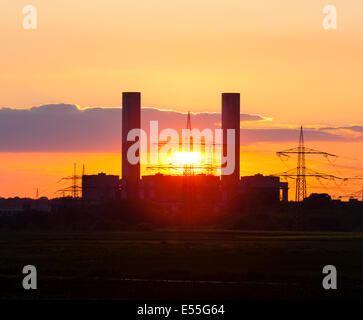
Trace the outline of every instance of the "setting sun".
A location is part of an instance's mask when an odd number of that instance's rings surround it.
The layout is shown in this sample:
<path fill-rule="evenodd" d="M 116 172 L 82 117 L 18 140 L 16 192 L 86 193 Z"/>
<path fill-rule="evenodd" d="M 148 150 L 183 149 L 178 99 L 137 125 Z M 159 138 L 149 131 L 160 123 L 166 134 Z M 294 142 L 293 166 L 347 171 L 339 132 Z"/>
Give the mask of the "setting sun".
<path fill-rule="evenodd" d="M 172 157 L 173 163 L 178 164 L 188 165 L 189 164 L 196 164 L 201 162 L 201 156 L 200 152 L 177 152 L 172 155 Z"/>

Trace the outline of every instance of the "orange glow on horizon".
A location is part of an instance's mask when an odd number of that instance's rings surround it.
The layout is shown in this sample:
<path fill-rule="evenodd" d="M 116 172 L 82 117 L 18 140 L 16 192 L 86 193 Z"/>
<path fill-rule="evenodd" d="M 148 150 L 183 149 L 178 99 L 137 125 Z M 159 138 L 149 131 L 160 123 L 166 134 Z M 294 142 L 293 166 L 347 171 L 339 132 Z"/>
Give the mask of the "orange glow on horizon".
<path fill-rule="evenodd" d="M 73 172 L 73 164 L 77 162 L 77 174 L 81 173 L 83 163 L 87 174 L 96 174 L 102 172 L 121 176 L 121 156 L 119 152 L 112 153 L 1 153 L 0 162 L 0 175 L 4 183 L 0 184 L 0 197 L 34 197 L 38 187 L 40 196 L 46 196 L 52 198 L 60 195 L 57 190 L 67 187 L 67 182 L 58 183 L 62 177 L 71 176 Z M 285 143 L 265 144 L 260 143 L 246 147 L 241 147 L 241 160 L 240 164 L 241 176 L 247 176 L 259 173 L 266 175 L 276 174 L 296 167 L 296 158 L 292 157 L 288 160 L 283 162 L 274 153 L 287 147 Z M 341 156 L 333 165 L 323 159 L 310 157 L 307 161 L 307 166 L 317 171 L 342 176 L 352 176 L 363 175 L 362 167 L 363 161 L 353 159 L 363 159 L 363 153 L 360 148 L 360 143 L 333 142 L 311 145 L 317 149 L 321 148 L 334 153 L 338 149 Z M 361 189 L 362 185 L 360 180 L 354 180 L 348 183 L 308 179 L 308 194 L 315 192 L 327 192 L 334 196 L 351 193 Z M 180 157 L 179 169 L 149 170 L 146 165 L 141 165 L 141 176 L 153 174 L 159 172 L 172 175 L 183 174 L 183 161 L 191 158 L 198 161 L 194 164 L 194 174 L 206 173 L 206 169 L 200 169 L 198 159 L 202 154 L 190 156 L 182 153 L 174 157 Z M 295 182 L 289 178 L 289 195 L 290 201 L 294 199 Z M 216 167 L 219 163 L 213 163 Z M 168 166 L 168 163 L 162 165 Z"/>

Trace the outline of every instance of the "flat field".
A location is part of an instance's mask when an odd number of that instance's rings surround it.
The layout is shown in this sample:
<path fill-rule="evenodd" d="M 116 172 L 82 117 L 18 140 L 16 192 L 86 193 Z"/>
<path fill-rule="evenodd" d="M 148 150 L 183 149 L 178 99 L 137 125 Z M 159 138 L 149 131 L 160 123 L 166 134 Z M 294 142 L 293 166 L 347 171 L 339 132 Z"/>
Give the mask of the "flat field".
<path fill-rule="evenodd" d="M 165 231 L 101 233 L 33 233 L 0 232 L 0 298 L 5 299 L 184 299 L 219 299 L 232 300 L 291 299 L 361 299 L 363 295 L 363 233 L 327 233 L 267 232 L 215 230 L 193 230 L 189 231 L 163 230 Z M 325 265 L 334 265 L 338 272 L 338 290 L 323 290 L 322 285 L 322 270 Z M 22 268 L 26 265 L 33 265 L 37 267 L 38 289 L 25 291 L 22 287 Z"/>

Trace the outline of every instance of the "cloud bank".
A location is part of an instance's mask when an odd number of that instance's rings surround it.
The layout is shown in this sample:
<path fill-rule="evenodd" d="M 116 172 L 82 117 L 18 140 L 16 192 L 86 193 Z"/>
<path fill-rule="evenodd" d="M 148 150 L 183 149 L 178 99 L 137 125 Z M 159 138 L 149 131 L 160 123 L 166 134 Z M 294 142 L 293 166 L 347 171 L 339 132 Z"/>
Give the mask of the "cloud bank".
<path fill-rule="evenodd" d="M 79 109 L 76 105 L 66 104 L 52 104 L 26 109 L 20 109 L 4 108 L 0 109 L 0 152 L 117 152 L 121 150 L 121 138 L 122 108 L 97 108 Z M 242 124 L 241 135 L 241 145 L 247 145 L 259 142 L 278 142 L 297 141 L 298 129 L 287 129 L 275 128 L 267 129 L 253 128 L 243 129 L 243 122 L 257 122 L 266 121 L 264 117 L 258 115 L 240 114 L 240 120 Z M 330 141 L 344 141 L 361 140 L 363 135 L 363 126 L 352 126 L 335 128 L 331 127 L 312 129 L 305 129 L 305 135 L 309 140 Z M 159 130 L 166 128 L 171 128 L 179 130 L 186 126 L 187 115 L 181 112 L 169 110 L 161 110 L 154 108 L 142 108 L 142 128 L 148 132 L 149 120 L 159 120 Z M 192 127 L 201 129 L 208 128 L 214 129 L 220 127 L 221 115 L 217 113 L 192 113 Z"/>

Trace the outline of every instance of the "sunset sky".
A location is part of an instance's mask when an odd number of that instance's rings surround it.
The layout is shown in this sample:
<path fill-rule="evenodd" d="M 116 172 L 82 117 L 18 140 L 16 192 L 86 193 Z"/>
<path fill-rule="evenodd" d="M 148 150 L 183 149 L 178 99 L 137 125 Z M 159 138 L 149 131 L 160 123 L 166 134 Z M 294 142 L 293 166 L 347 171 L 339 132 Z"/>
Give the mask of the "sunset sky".
<path fill-rule="evenodd" d="M 198 121 L 197 114 L 203 112 L 221 112 L 221 92 L 241 92 L 241 111 L 245 116 L 241 120 L 241 174 L 282 172 L 295 166 L 296 158 L 283 162 L 275 156 L 275 152 L 296 146 L 298 141 L 298 127 L 302 124 L 306 129 L 306 142 L 307 146 L 339 155 L 334 165 L 321 157 L 312 158 L 308 165 L 316 170 L 344 177 L 363 175 L 363 124 L 362 117 L 363 93 L 363 2 L 359 0 L 276 0 L 272 1 L 214 0 L 89 0 L 85 1 L 63 0 L 3 0 L 0 5 L 0 107 L 7 108 L 0 111 L 0 196 L 34 196 L 37 186 L 41 195 L 53 196 L 56 190 L 63 187 L 56 183 L 62 177 L 72 174 L 73 163 L 85 164 L 88 173 L 104 172 L 120 174 L 120 130 L 109 110 L 119 112 L 122 91 L 142 91 L 142 107 L 157 109 L 150 119 L 160 118 L 178 127 L 186 120 L 184 112 L 193 111 L 192 121 Z M 363 180 L 350 183 L 311 181 L 309 191 L 327 191 L 337 196 L 362 189 Z M 38 8 L 38 30 L 23 30 L 23 8 L 28 3 Z M 333 4 L 337 9 L 337 30 L 323 30 L 323 6 Z M 90 109 L 99 107 L 100 123 L 91 122 Z M 24 113 L 24 109 L 46 105 Z M 164 109 L 176 111 L 170 114 L 162 113 Z M 49 104 L 57 104 L 55 111 Z"/>

